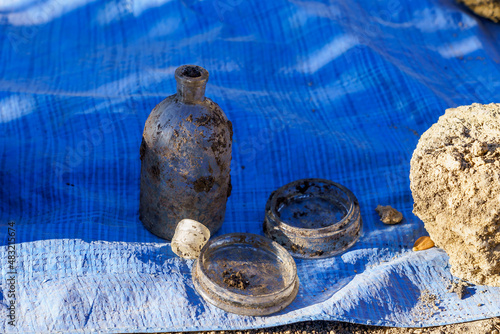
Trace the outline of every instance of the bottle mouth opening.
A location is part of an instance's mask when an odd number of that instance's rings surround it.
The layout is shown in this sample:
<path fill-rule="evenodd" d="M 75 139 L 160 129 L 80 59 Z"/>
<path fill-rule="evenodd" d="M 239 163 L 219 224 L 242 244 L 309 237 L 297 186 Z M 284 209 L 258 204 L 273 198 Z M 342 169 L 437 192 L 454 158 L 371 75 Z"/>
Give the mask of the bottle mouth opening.
<path fill-rule="evenodd" d="M 200 66 L 194 65 L 184 65 L 176 68 L 175 75 L 176 79 L 186 84 L 196 84 L 194 85 L 204 84 L 208 80 L 209 74 L 207 70 Z"/>
<path fill-rule="evenodd" d="M 202 75 L 200 70 L 196 67 L 192 66 L 188 66 L 184 68 L 181 74 L 184 76 L 186 76 L 192 78 L 200 77 Z"/>

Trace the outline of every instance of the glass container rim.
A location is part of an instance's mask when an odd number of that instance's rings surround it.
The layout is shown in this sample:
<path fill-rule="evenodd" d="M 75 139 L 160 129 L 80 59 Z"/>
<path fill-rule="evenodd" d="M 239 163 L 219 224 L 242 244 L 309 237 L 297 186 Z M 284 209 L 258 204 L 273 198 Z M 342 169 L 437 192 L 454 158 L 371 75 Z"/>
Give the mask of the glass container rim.
<path fill-rule="evenodd" d="M 226 294 L 225 299 L 233 301 L 242 298 L 242 297 L 248 300 L 248 304 L 257 304 L 263 300 L 277 296 L 280 297 L 287 291 L 293 288 L 298 282 L 297 269 L 295 261 L 289 252 L 281 245 L 268 237 L 251 233 L 241 233 L 237 232 L 222 235 L 210 240 L 202 249 L 199 257 L 194 265 L 196 269 L 204 281 L 203 283 L 210 286 L 212 292 L 219 296 L 223 293 Z M 271 293 L 254 296 L 243 295 L 229 290 L 212 281 L 203 265 L 199 262 L 203 262 L 203 256 L 205 256 L 210 247 L 216 246 L 219 241 L 228 238 L 241 238 L 242 236 L 246 238 L 249 237 L 257 239 L 267 243 L 277 251 L 274 255 L 291 265 L 291 278 L 290 282 L 280 289 Z"/>
<path fill-rule="evenodd" d="M 272 220 L 278 223 L 279 227 L 293 233 L 294 232 L 301 234 L 306 233 L 316 232 L 319 234 L 326 234 L 340 231 L 343 227 L 347 227 L 352 218 L 355 208 L 358 203 L 357 199 L 351 191 L 343 185 L 327 179 L 317 178 L 306 178 L 291 182 L 279 188 L 273 193 L 269 199 L 269 205 L 268 203 L 269 211 L 265 213 L 271 215 Z M 343 218 L 339 221 L 333 224 L 324 227 L 314 228 L 297 227 L 291 225 L 279 217 L 277 209 L 277 200 L 283 192 L 298 185 L 307 182 L 314 184 L 317 183 L 323 183 L 331 185 L 339 189 L 342 193 L 346 195 L 349 202 L 349 207 Z"/>

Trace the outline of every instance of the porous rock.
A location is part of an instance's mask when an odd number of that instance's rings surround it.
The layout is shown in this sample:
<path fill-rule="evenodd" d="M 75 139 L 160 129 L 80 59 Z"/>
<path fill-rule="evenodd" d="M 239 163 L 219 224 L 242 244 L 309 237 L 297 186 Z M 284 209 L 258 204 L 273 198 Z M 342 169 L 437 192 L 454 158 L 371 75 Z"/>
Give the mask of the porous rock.
<path fill-rule="evenodd" d="M 495 22 L 500 22 L 500 0 L 456 0 L 459 2 L 463 3 L 467 6 L 476 14 L 483 17 L 488 18 Z"/>
<path fill-rule="evenodd" d="M 448 253 L 452 274 L 458 277 L 477 284 L 483 284 L 500 287 L 500 104 L 473 104 L 447 110 L 443 116 L 422 135 L 411 159 L 410 184 L 414 202 L 414 213 L 424 222 L 425 227 L 434 243 Z"/>

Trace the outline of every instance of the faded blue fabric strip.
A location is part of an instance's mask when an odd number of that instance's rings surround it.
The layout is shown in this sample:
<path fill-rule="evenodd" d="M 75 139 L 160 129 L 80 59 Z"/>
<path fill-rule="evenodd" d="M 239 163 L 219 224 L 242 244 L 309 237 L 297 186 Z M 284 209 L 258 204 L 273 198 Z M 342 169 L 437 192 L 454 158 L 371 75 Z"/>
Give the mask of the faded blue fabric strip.
<path fill-rule="evenodd" d="M 496 102 L 500 92 L 500 26 L 475 16 L 452 0 L 436 1 L 265 1 L 219 0 L 213 1 L 119 0 L 104 2 L 86 0 L 0 1 L 0 233 L 0 261 L 3 275 L 0 285 L 0 333 L 55 332 L 148 332 L 243 329 L 281 325 L 306 320 L 336 320 L 384 326 L 432 326 L 500 316 L 499 288 L 471 286 L 463 300 L 446 290 L 451 277 L 447 255 L 438 249 L 412 253 L 413 242 L 426 233 L 422 222 L 412 214 L 413 201 L 409 187 L 409 162 L 420 135 L 451 106 Z M 182 261 L 172 253 L 169 243 L 150 234 L 138 220 L 140 160 L 139 149 L 145 120 L 156 104 L 175 91 L 174 69 L 181 64 L 198 64 L 211 72 L 206 95 L 218 103 L 234 124 L 232 175 L 233 191 L 228 203 L 225 223 L 217 235 L 233 232 L 262 233 L 265 203 L 272 191 L 291 181 L 308 177 L 326 178 L 345 185 L 359 198 L 365 231 L 357 244 L 346 253 L 329 259 L 296 261 L 301 285 L 296 300 L 282 312 L 266 317 L 246 317 L 227 313 L 205 302 L 195 291 L 191 279 L 192 261 Z M 405 214 L 403 223 L 395 226 L 383 225 L 374 210 L 378 204 L 391 205 Z M 436 309 L 424 309 L 418 298 L 427 291 L 440 299 Z M 16 326 L 8 324 L 14 299 Z M 9 253 L 9 239 L 15 243 L 15 253 Z"/>

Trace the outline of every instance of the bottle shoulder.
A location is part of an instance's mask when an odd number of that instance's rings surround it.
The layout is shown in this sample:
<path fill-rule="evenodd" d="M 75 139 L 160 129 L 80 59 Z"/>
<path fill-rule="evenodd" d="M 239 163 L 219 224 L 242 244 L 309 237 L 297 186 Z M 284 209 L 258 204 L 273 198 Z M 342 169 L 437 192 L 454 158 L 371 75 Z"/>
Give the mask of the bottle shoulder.
<path fill-rule="evenodd" d="M 215 119 L 211 122 L 220 122 L 224 121 L 227 122 L 227 117 L 218 104 L 209 98 L 205 98 L 205 100 L 199 103 L 193 104 L 186 104 L 180 101 L 175 94 L 166 98 L 162 101 L 154 108 L 149 117 L 153 120 L 164 121 L 180 120 L 188 117 L 191 115 L 195 122 L 202 124 L 206 123 L 207 117 Z"/>
<path fill-rule="evenodd" d="M 177 141 L 181 138 L 188 138 L 202 145 L 208 141 L 215 136 L 219 137 L 224 136 L 229 143 L 232 139 L 232 125 L 225 114 L 217 103 L 207 97 L 203 102 L 195 104 L 186 104 L 180 101 L 175 94 L 161 101 L 153 110 L 147 119 L 144 131 L 145 140 L 156 143 L 161 146 L 167 145 L 172 139 Z"/>

